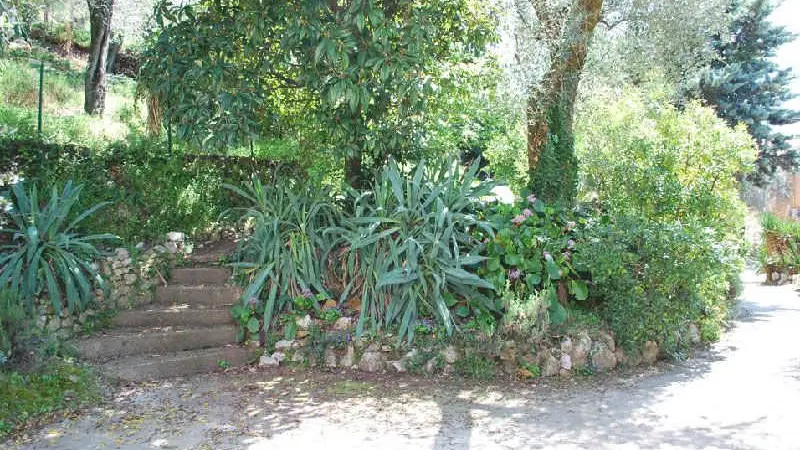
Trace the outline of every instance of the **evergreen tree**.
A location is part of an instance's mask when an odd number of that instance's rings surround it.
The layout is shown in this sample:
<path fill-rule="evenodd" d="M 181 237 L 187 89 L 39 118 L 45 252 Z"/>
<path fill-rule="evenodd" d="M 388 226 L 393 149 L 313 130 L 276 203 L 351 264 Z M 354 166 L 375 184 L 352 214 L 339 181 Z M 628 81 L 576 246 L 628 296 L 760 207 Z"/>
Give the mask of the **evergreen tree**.
<path fill-rule="evenodd" d="M 791 92 L 790 83 L 793 77 L 790 69 L 780 69 L 772 59 L 781 45 L 793 41 L 796 36 L 785 29 L 770 22 L 769 17 L 775 7 L 767 0 L 733 0 L 728 11 L 732 18 L 727 34 L 715 36 L 712 43 L 718 57 L 706 70 L 700 81 L 700 96 L 710 105 L 716 107 L 718 114 L 731 125 L 743 122 L 757 143 L 759 150 L 757 169 L 751 176 L 754 182 L 763 184 L 778 168 L 794 169 L 800 161 L 797 148 L 792 148 L 791 137 L 777 131 L 772 127 L 800 122 L 800 111 L 783 108 L 783 103 L 797 95 Z"/>

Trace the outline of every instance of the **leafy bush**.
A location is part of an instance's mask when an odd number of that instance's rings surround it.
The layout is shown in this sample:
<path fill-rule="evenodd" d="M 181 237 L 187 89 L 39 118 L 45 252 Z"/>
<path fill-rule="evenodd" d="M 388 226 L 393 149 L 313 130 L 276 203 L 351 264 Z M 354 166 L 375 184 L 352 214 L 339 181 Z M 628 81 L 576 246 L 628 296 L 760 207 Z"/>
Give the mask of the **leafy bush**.
<path fill-rule="evenodd" d="M 258 312 L 263 319 L 264 328 L 269 329 L 274 317 L 285 309 L 293 297 L 310 296 L 312 288 L 323 295 L 326 291 L 322 283 L 325 266 L 324 261 L 331 244 L 324 234 L 324 230 L 338 223 L 339 215 L 328 192 L 306 184 L 294 184 L 286 180 L 265 184 L 255 177 L 243 188 L 225 184 L 225 186 L 247 201 L 247 207 L 236 209 L 240 213 L 240 220 L 252 223 L 253 230 L 251 235 L 240 243 L 237 253 L 237 262 L 234 266 L 246 279 L 248 286 L 243 298 L 243 303 L 234 312 L 252 334 L 258 332 L 261 327 L 251 320 L 258 318 L 250 312 Z"/>
<path fill-rule="evenodd" d="M 27 334 L 30 323 L 30 316 L 23 306 L 16 294 L 8 290 L 0 290 L 0 369 L 16 357 L 24 345 L 22 342 Z"/>
<path fill-rule="evenodd" d="M 774 267 L 780 270 L 794 270 L 800 266 L 800 250 L 798 246 L 800 242 L 800 223 L 793 220 L 784 220 L 770 213 L 763 213 L 761 219 L 762 231 L 762 242 L 759 251 L 759 262 L 762 270 Z"/>
<path fill-rule="evenodd" d="M 737 176 L 752 169 L 756 154 L 754 143 L 743 125 L 732 129 L 710 109 L 693 101 L 680 110 L 668 103 L 663 93 L 656 90 L 647 93 L 630 91 L 613 100 L 609 95 L 595 95 L 577 121 L 576 147 L 581 163 L 584 195 L 596 195 L 612 213 L 632 214 L 667 223 L 677 221 L 712 227 L 719 232 L 721 239 L 739 239 L 744 225 L 745 208 L 739 197 Z"/>
<path fill-rule="evenodd" d="M 34 109 L 38 108 L 38 89 L 39 81 L 38 68 L 33 67 L 28 61 L 20 62 L 9 60 L 0 60 L 0 90 L 3 102 L 8 105 Z M 47 111 L 57 111 L 65 106 L 78 102 L 77 97 L 80 93 L 81 79 L 46 70 L 44 81 L 44 106 Z"/>
<path fill-rule="evenodd" d="M 566 304 L 568 293 L 581 301 L 588 299 L 587 285 L 579 279 L 572 265 L 572 257 L 576 249 L 576 242 L 580 238 L 579 225 L 569 211 L 556 207 L 548 206 L 531 194 L 525 203 L 511 206 L 499 204 L 487 210 L 487 216 L 498 231 L 493 239 L 488 239 L 484 255 L 489 259 L 481 272 L 486 279 L 492 282 L 499 291 L 506 286 L 516 294 L 514 298 L 527 298 L 536 292 L 543 291 L 549 308 L 549 317 L 553 324 L 559 324 L 566 320 L 566 310 L 562 304 Z M 582 226 L 587 221 L 580 219 Z"/>
<path fill-rule="evenodd" d="M 599 312 L 609 323 L 621 343 L 630 348 L 639 348 L 646 340 L 657 340 L 667 352 L 674 352 L 688 346 L 687 329 L 692 322 L 699 325 L 704 339 L 711 341 L 716 339 L 729 307 L 728 296 L 731 278 L 737 276 L 742 267 L 740 254 L 737 247 L 718 242 L 718 234 L 712 229 L 696 225 L 654 222 L 635 216 L 624 216 L 595 226 L 575 262 L 577 270 L 591 275 L 591 294 L 598 302 Z"/>
<path fill-rule="evenodd" d="M 6 146 L 9 152 L 0 156 L 0 171 L 18 172 L 28 180 L 34 180 L 41 185 L 59 184 L 71 179 L 85 187 L 76 207 L 87 208 L 98 202 L 110 202 L 111 206 L 88 218 L 82 225 L 85 230 L 93 232 L 111 230 L 129 244 L 135 244 L 142 240 L 161 239 L 166 232 L 179 230 L 192 234 L 212 227 L 219 222 L 221 214 L 228 209 L 242 204 L 242 200 L 223 187 L 225 183 L 238 185 L 247 181 L 254 172 L 268 178 L 279 172 L 293 176 L 300 175 L 294 166 L 275 167 L 269 160 L 215 155 L 169 154 L 161 142 L 133 138 L 129 142 L 117 144 L 102 150 L 21 140 L 0 141 L 0 146 Z"/>
<path fill-rule="evenodd" d="M 374 330 L 386 327 L 398 327 L 398 339 L 412 340 L 420 318 L 433 316 L 448 333 L 453 331 L 454 319 L 451 309 L 460 317 L 496 314 L 500 308 L 497 300 L 483 293 L 495 289 L 492 284 L 476 275 L 473 268 L 486 259 L 479 255 L 479 242 L 472 233 L 476 228 L 492 234 L 490 226 L 477 218 L 473 211 L 473 203 L 490 192 L 491 185 L 477 182 L 478 161 L 462 174 L 456 161 L 451 160 L 434 168 L 420 162 L 407 177 L 393 160 L 377 176 L 371 191 L 350 193 L 352 217 L 345 219 L 342 226 L 329 230 L 340 250 L 334 257 L 337 262 L 332 269 L 342 285 L 341 302 L 353 296 L 361 299 L 361 312 L 357 327 L 358 334 L 368 325 Z"/>
<path fill-rule="evenodd" d="M 31 307 L 36 299 L 46 292 L 54 309 L 60 314 L 66 302 L 67 310 L 71 313 L 82 309 L 92 300 L 95 286 L 104 287 L 104 283 L 92 261 L 101 254 L 94 244 L 117 238 L 109 234 L 83 235 L 77 232 L 77 225 L 107 204 L 100 203 L 75 215 L 72 210 L 78 201 L 82 188 L 68 181 L 60 193 L 54 186 L 43 207 L 40 203 L 39 191 L 36 186 L 26 190 L 22 181 L 12 187 L 11 208 L 8 212 L 8 228 L 0 229 L 0 235 L 9 243 L 0 245 L 0 288 L 7 288 L 20 294 L 23 300 L 28 302 Z"/>

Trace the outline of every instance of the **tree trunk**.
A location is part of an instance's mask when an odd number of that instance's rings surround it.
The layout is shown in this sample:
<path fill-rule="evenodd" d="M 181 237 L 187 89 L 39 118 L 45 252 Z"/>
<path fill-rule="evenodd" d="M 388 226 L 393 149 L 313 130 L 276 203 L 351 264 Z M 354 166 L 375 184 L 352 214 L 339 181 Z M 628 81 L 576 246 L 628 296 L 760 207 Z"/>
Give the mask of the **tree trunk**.
<path fill-rule="evenodd" d="M 121 49 L 122 43 L 122 37 L 115 36 L 112 38 L 110 38 L 110 43 L 108 48 L 106 66 L 106 73 L 116 73 L 116 67 L 117 57 Z"/>
<path fill-rule="evenodd" d="M 581 73 L 583 69 L 592 35 L 600 17 L 603 0 L 573 0 L 564 30 L 557 46 L 553 52 L 551 66 L 544 79 L 541 87 L 528 98 L 527 155 L 531 188 L 538 197 L 549 203 L 572 203 L 576 194 L 577 178 L 577 162 L 574 152 L 572 127 L 575 101 Z"/>
<path fill-rule="evenodd" d="M 85 79 L 85 100 L 84 109 L 86 113 L 102 115 L 105 106 L 106 86 L 105 80 L 106 74 L 106 63 L 111 31 L 111 23 L 113 4 L 114 0 L 87 0 L 90 14 L 90 32 L 91 36 L 88 59 L 88 64 Z"/>
<path fill-rule="evenodd" d="M 361 189 L 363 185 L 364 176 L 362 172 L 362 155 L 359 150 L 356 154 L 349 156 L 345 161 L 345 178 L 348 185 L 355 189 Z"/>

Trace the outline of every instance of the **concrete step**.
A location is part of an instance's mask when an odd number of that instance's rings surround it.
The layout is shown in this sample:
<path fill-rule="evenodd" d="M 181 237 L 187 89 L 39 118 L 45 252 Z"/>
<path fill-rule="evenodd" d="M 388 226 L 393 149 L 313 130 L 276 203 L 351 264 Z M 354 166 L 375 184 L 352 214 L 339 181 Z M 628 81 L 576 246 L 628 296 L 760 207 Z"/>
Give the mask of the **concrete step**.
<path fill-rule="evenodd" d="M 191 254 L 187 255 L 187 259 L 191 262 L 203 264 L 218 264 L 222 261 L 230 258 L 235 252 L 237 244 L 234 240 L 220 240 L 212 243 L 201 248 L 195 248 Z"/>
<path fill-rule="evenodd" d="M 239 346 L 232 345 L 223 347 L 158 354 L 133 356 L 114 360 L 100 365 L 100 371 L 110 377 L 125 381 L 137 382 L 184 376 L 223 370 L 223 366 L 229 365 L 232 367 L 248 365 L 251 351 Z"/>
<path fill-rule="evenodd" d="M 236 323 L 231 314 L 230 308 L 205 308 L 201 306 L 173 306 L 151 305 L 145 309 L 129 310 L 121 311 L 114 319 L 113 323 L 116 328 L 139 328 L 162 327 L 211 327 L 219 325 L 230 325 Z"/>
<path fill-rule="evenodd" d="M 171 269 L 170 276 L 170 284 L 177 285 L 197 286 L 208 285 L 225 285 L 231 276 L 231 270 L 223 267 L 180 267 Z"/>
<path fill-rule="evenodd" d="M 172 285 L 168 286 L 157 286 L 155 298 L 155 303 L 163 305 L 200 305 L 208 307 L 223 307 L 232 305 L 238 302 L 242 294 L 241 288 L 230 286 L 193 286 Z"/>
<path fill-rule="evenodd" d="M 159 354 L 222 346 L 235 343 L 239 327 L 235 325 L 221 325 L 216 327 L 193 328 L 169 327 L 138 330 L 113 330 L 108 334 L 91 337 L 77 342 L 79 353 L 83 358 L 95 361 L 106 361 L 116 358 L 136 355 Z"/>

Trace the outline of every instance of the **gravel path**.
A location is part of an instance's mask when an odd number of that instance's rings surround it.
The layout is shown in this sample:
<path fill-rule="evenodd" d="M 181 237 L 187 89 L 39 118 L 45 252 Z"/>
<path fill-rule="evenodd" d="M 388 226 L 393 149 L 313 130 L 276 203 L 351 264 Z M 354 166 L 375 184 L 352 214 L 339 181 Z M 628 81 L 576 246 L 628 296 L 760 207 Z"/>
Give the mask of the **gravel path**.
<path fill-rule="evenodd" d="M 77 419 L 68 420 L 40 429 L 22 443 L 10 443 L 14 449 L 199 449 L 290 450 L 431 449 L 463 450 L 474 449 L 767 449 L 771 450 L 800 449 L 800 297 L 792 286 L 764 287 L 753 278 L 747 283 L 741 318 L 717 347 L 681 365 L 665 364 L 637 373 L 541 382 L 535 386 L 528 384 L 482 386 L 459 381 L 297 372 L 254 372 L 205 376 L 118 389 L 111 401 Z"/>

